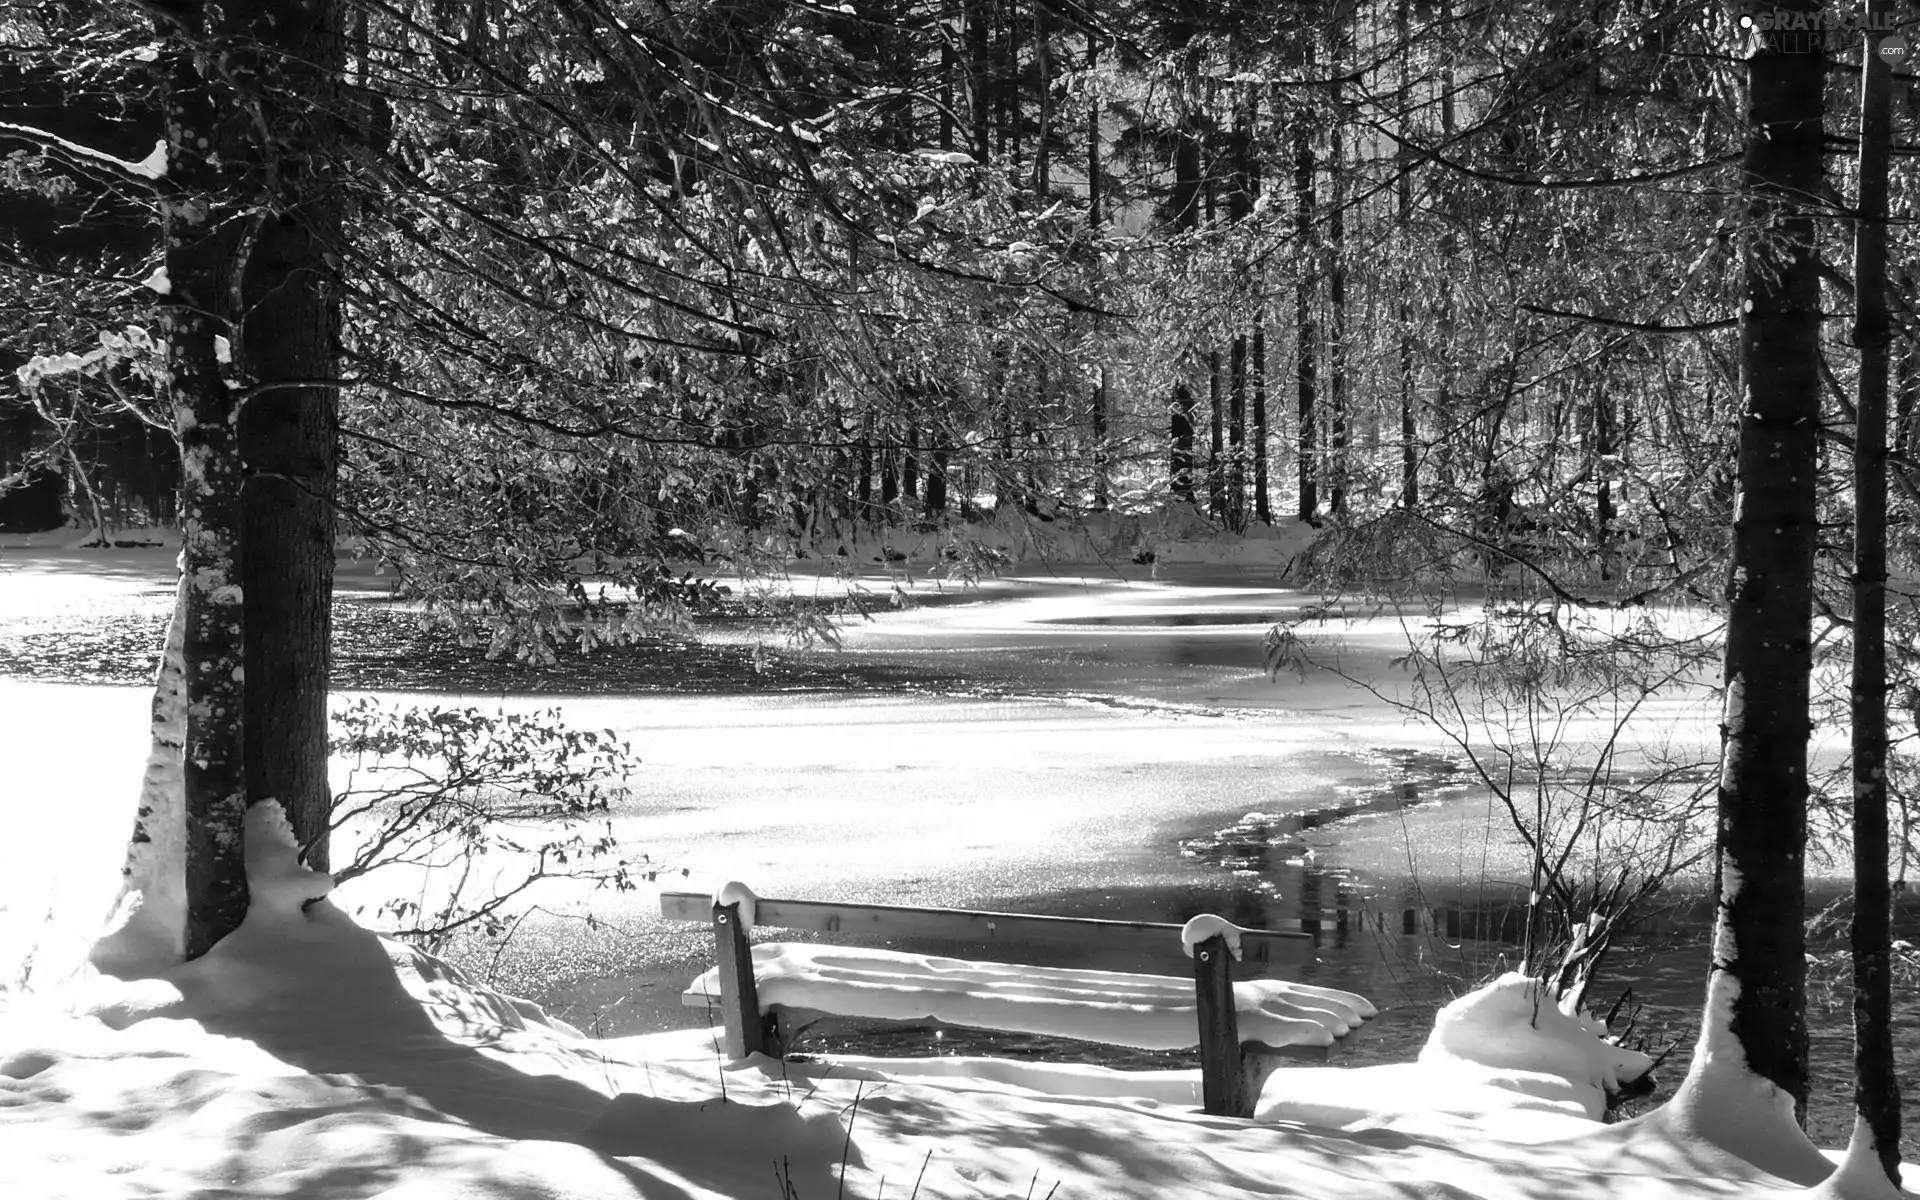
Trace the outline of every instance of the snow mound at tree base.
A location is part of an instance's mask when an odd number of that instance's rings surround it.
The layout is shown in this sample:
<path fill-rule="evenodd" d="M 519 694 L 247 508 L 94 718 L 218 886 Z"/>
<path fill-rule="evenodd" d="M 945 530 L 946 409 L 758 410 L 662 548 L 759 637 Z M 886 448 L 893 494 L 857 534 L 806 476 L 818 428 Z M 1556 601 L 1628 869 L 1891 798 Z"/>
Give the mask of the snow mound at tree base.
<path fill-rule="evenodd" d="M 0 1196 L 55 1200 L 431 1197 L 597 1200 L 614 1197 L 918 1197 L 939 1200 L 1050 1194 L 1104 1200 L 1208 1200 L 1246 1196 L 1337 1196 L 1344 1200 L 1646 1200 L 1807 1195 L 1727 1154 L 1650 1125 L 1625 1132 L 1562 1113 L 1485 1110 L 1438 1130 L 1382 1126 L 1406 1101 L 1393 1078 L 1318 1069 L 1321 1094 L 1338 1086 L 1361 1119 L 1349 1130 L 1204 1117 L 1178 1090 L 1188 1072 L 1107 1072 L 1033 1064 L 949 1068 L 944 1078 L 910 1064 L 727 1061 L 704 1029 L 595 1042 L 426 955 L 377 939 L 334 908 L 264 831 L 256 846 L 275 885 L 261 888 L 245 926 L 208 955 L 151 981 L 100 980 L 91 991 L 0 1000 Z"/>

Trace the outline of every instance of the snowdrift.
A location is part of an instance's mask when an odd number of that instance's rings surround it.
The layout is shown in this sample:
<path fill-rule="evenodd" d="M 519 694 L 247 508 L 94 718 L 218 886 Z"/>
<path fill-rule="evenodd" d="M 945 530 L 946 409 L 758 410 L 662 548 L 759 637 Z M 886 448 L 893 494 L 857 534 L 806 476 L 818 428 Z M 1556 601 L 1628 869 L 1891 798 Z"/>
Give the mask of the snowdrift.
<path fill-rule="evenodd" d="M 1636 1067 L 1575 1018 L 1533 1007 L 1526 980 L 1510 976 L 1448 1010 L 1420 1062 L 1392 1068 L 1290 1070 L 1262 1096 L 1263 1123 L 1201 1116 L 1182 1092 L 1195 1074 L 960 1060 L 724 1061 L 701 1030 L 597 1042 L 425 955 L 367 934 L 325 899 L 327 880 L 295 866 L 283 819 L 260 805 L 248 837 L 255 903 L 243 928 L 198 961 L 143 981 L 95 980 L 85 991 L 11 998 L 0 1012 L 0 1195 L 48 1200 L 113 1200 L 120 1197 L 759 1197 L 1068 1197 L 1178 1200 L 1240 1196 L 1340 1197 L 1344 1200 L 1772 1196 L 1808 1194 L 1728 1153 L 1655 1124 L 1603 1127 L 1587 1118 L 1590 1095 Z M 1873 1177 L 1857 1170 L 1828 1180 L 1825 1196 L 1876 1196 Z M 1468 1103 L 1500 1092 L 1520 1102 Z"/>

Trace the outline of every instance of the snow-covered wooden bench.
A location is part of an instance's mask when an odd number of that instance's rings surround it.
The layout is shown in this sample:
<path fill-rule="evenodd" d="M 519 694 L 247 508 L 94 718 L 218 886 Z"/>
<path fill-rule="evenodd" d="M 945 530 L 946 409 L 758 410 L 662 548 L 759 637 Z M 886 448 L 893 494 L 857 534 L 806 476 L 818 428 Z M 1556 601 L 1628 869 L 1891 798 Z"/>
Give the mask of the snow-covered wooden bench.
<path fill-rule="evenodd" d="M 934 1021 L 977 1028 L 1065 1037 L 1150 1049 L 1200 1048 L 1204 1109 L 1215 1115 L 1251 1116 L 1260 1081 L 1278 1058 L 1323 1051 L 1376 1011 L 1359 995 L 1267 978 L 1233 981 L 1233 963 L 1260 974 L 1312 961 L 1313 938 L 1303 933 L 1242 929 L 1211 915 L 1179 925 L 960 910 L 767 899 L 731 883 L 717 894 L 664 893 L 660 907 L 667 918 L 712 923 L 717 964 L 686 989 L 682 1003 L 720 1009 L 729 1054 L 779 1053 L 780 1011 L 809 1010 L 845 1017 Z M 806 931 L 1057 948 L 1128 958 L 1166 959 L 1182 952 L 1192 959 L 1191 978 L 931 957 L 883 950 L 814 944 L 748 943 L 747 931 L 756 926 Z"/>

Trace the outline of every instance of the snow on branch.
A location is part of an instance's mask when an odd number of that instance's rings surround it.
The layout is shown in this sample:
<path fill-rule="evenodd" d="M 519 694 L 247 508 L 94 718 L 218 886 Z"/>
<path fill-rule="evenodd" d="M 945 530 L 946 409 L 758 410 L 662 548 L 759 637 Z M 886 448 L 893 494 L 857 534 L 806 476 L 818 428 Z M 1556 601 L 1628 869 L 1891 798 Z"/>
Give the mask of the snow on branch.
<path fill-rule="evenodd" d="M 151 182 L 164 178 L 169 167 L 165 140 L 156 141 L 153 149 L 142 161 L 130 161 L 69 140 L 44 130 L 8 122 L 0 122 L 0 134 L 11 135 L 54 152 L 80 166 L 104 167 L 123 176 Z"/>

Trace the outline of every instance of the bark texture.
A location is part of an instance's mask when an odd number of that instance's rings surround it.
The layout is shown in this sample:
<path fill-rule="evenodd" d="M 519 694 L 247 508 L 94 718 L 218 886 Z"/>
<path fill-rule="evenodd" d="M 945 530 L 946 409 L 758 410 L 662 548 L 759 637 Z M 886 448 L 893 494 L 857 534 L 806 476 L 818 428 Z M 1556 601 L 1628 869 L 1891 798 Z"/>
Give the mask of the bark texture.
<path fill-rule="evenodd" d="M 1821 191 L 1824 62 L 1819 38 L 1777 29 L 1757 35 L 1748 66 L 1749 133 L 1743 167 L 1749 198 L 1749 233 L 1745 248 L 1745 303 L 1740 329 L 1742 404 L 1737 463 L 1739 485 L 1727 593 L 1729 616 L 1724 674 L 1723 761 L 1718 791 L 1716 975 L 1730 976 L 1732 1001 L 1726 1021 L 1749 1070 L 1792 1098 L 1796 1117 L 1803 1121 L 1808 1090 L 1803 865 L 1806 824 L 1810 624 L 1816 523 L 1815 486 L 1820 408 L 1818 267 L 1810 206 Z"/>
<path fill-rule="evenodd" d="M 240 558 L 242 469 L 236 426 L 239 405 L 222 372 L 215 344 L 232 330 L 240 283 L 235 268 L 244 260 L 252 223 L 230 208 L 239 162 L 232 154 L 244 141 L 221 116 L 211 59 L 198 52 L 209 34 L 207 13 L 196 9 L 165 28 L 163 109 L 168 150 L 168 197 L 163 201 L 164 259 L 169 289 L 161 305 L 175 429 L 182 460 L 181 492 L 183 651 L 186 709 L 184 741 L 186 957 L 198 957 L 243 920 L 248 902 L 243 853 L 245 808 L 243 600 Z"/>
<path fill-rule="evenodd" d="M 337 0 L 275 0 L 239 8 L 188 2 L 161 10 L 163 105 L 169 159 L 162 204 L 167 286 L 159 317 L 167 336 L 171 399 L 182 464 L 185 877 L 185 955 L 202 955 L 244 918 L 248 902 L 244 857 L 244 813 L 252 799 L 280 798 L 307 844 L 323 839 L 329 800 L 325 775 L 327 614 L 331 583 L 337 300 L 326 255 L 339 226 L 326 122 L 343 52 Z"/>
<path fill-rule="evenodd" d="M 331 798 L 327 772 L 327 694 L 334 557 L 333 502 L 337 460 L 337 389 L 289 384 L 336 378 L 340 310 L 335 277 L 324 256 L 340 235 L 340 217 L 324 148 L 332 142 L 330 117 L 345 53 L 336 3 L 278 4 L 274 28 L 288 54 L 274 66 L 279 84 L 304 105 L 275 135 L 266 153 L 277 174 L 274 202 L 244 267 L 245 310 L 237 360 L 242 378 L 262 389 L 246 403 L 238 431 L 248 474 L 243 518 L 245 555 L 247 780 L 250 797 L 278 799 L 287 815 L 308 866 L 325 871 Z"/>

